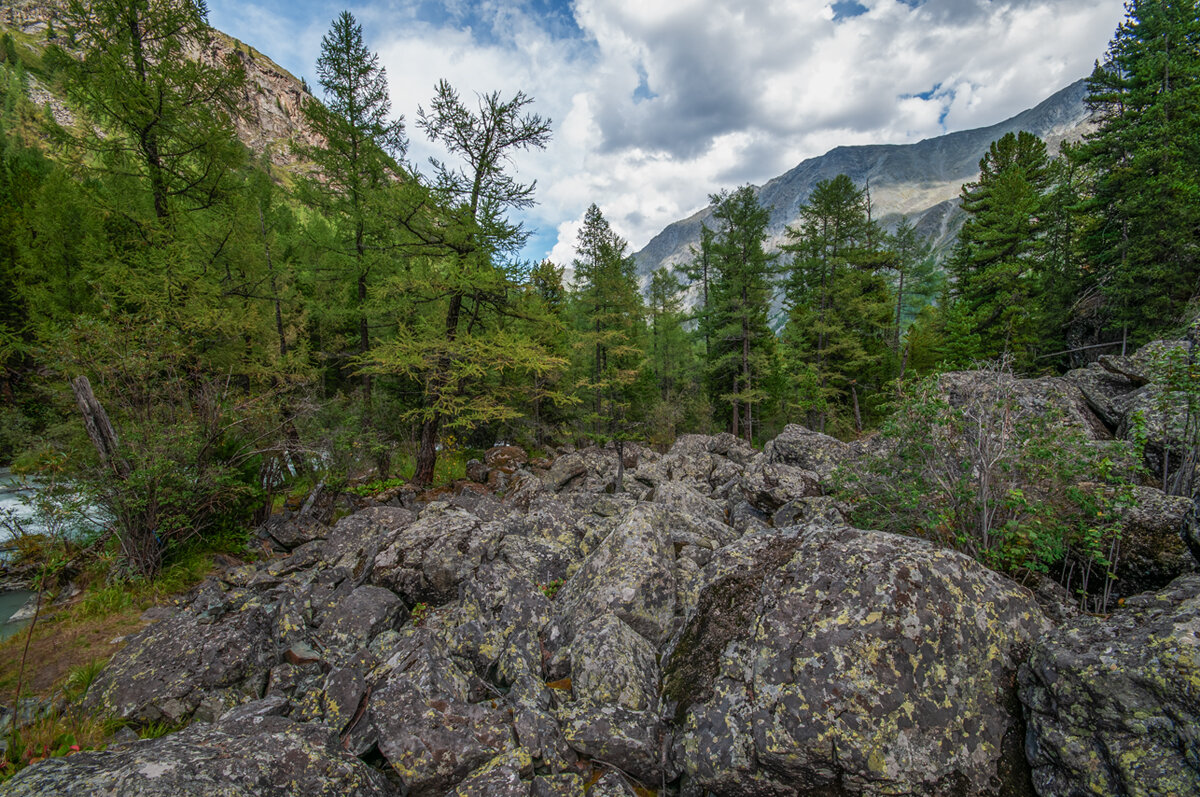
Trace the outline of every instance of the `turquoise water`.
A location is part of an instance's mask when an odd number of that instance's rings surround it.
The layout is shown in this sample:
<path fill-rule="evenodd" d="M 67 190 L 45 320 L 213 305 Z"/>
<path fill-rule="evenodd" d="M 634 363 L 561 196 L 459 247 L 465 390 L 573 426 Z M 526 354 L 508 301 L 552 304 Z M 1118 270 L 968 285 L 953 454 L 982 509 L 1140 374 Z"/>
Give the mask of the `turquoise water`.
<path fill-rule="evenodd" d="M 12 512 L 13 517 L 17 519 L 28 533 L 36 533 L 43 530 L 41 525 L 35 521 L 33 508 L 25 503 L 25 499 L 31 498 L 36 487 L 35 482 L 13 475 L 8 468 L 0 468 L 0 519 Z M 10 529 L 0 522 L 0 547 L 11 535 Z"/>
<path fill-rule="evenodd" d="M 11 615 L 27 603 L 35 594 L 30 591 L 19 590 L 11 592 L 0 593 L 0 642 L 17 632 L 26 625 L 27 621 L 11 623 L 7 621 Z"/>

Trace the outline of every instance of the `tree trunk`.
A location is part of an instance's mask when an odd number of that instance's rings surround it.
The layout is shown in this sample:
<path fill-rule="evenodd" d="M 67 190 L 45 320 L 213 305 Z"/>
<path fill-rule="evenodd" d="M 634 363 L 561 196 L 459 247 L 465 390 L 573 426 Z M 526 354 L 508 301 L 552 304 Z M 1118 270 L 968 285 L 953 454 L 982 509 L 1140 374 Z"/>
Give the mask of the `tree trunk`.
<path fill-rule="evenodd" d="M 82 415 L 87 433 L 99 455 L 101 462 L 109 466 L 117 477 L 123 481 L 129 474 L 129 465 L 120 457 L 118 436 L 103 407 L 95 397 L 87 377 L 81 375 L 72 380 L 71 384 L 77 405 Z"/>
<path fill-rule="evenodd" d="M 851 390 L 852 392 L 856 432 L 861 434 L 863 430 L 862 420 L 858 395 L 856 386 L 851 384 Z"/>
<path fill-rule="evenodd" d="M 440 413 L 436 413 L 422 424 L 421 436 L 413 481 L 421 486 L 430 486 L 433 481 L 437 455 L 436 446 L 441 418 Z"/>
<path fill-rule="evenodd" d="M 427 403 L 435 408 L 432 415 L 423 423 L 413 482 L 423 486 L 432 485 L 437 455 L 436 446 L 442 418 L 441 412 L 436 407 L 448 383 L 445 373 L 450 367 L 449 357 L 443 355 L 438 362 L 436 371 L 429 381 L 426 397 Z M 447 312 L 445 327 L 446 339 L 451 342 L 456 340 L 463 299 L 462 293 L 456 293 L 451 297 Z"/>

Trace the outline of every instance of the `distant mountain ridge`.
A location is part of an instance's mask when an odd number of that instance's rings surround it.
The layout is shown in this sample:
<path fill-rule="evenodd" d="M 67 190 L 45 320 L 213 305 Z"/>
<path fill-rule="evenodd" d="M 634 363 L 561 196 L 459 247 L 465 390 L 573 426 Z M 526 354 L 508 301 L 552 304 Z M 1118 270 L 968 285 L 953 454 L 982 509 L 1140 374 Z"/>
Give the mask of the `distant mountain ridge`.
<path fill-rule="evenodd" d="M 952 133 L 911 144 L 846 146 L 836 147 L 822 156 L 808 159 L 756 189 L 760 202 L 770 210 L 768 246 L 775 248 L 783 241 L 786 226 L 798 222 L 799 211 L 817 183 L 845 172 L 859 187 L 869 182 L 875 217 L 891 230 L 905 214 L 939 250 L 951 245 L 963 220 L 958 198 L 962 184 L 977 179 L 979 162 L 991 142 L 1010 132 L 1026 131 L 1041 137 L 1055 153 L 1064 141 L 1078 140 L 1088 130 L 1090 115 L 1085 103 L 1087 81 L 1082 79 L 1057 92 L 1033 108 L 992 126 Z M 691 260 L 691 248 L 699 244 L 701 223 L 712 217 L 711 205 L 685 219 L 670 224 L 635 255 L 639 275 L 645 277 L 661 266 L 680 264 Z"/>

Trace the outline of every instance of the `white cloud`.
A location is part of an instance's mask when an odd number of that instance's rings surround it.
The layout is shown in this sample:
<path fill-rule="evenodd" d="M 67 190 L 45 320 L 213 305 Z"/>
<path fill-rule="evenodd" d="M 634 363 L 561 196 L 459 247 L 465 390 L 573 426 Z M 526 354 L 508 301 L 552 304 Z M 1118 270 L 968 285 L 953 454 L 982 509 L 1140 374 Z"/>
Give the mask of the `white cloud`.
<path fill-rule="evenodd" d="M 902 143 L 997 122 L 1031 106 L 1090 71 L 1123 16 L 1122 0 L 930 0 L 914 8 L 899 0 L 860 0 L 867 13 L 835 20 L 830 0 L 574 0 L 573 12 L 584 37 L 558 38 L 525 2 L 486 2 L 473 5 L 472 28 L 419 20 L 416 0 L 351 7 L 388 71 L 394 110 L 408 117 L 414 161 L 433 153 L 414 126 L 417 105 L 429 101 L 435 81 L 445 76 L 462 93 L 523 90 L 537 99 L 535 110 L 554 119 L 554 139 L 547 151 L 517 158 L 521 179 L 537 179 L 539 206 L 527 217 L 530 224 L 559 233 L 550 257 L 569 265 L 579 218 L 593 201 L 635 251 L 667 224 L 706 205 L 708 193 L 744 182 L 761 183 L 803 160 L 841 144 Z M 252 42 L 281 61 L 305 47 L 312 62 L 326 19 L 272 23 L 261 8 L 244 4 L 220 14 L 226 0 L 211 0 L 216 24 L 253 24 L 271 39 Z M 446 19 L 461 20 L 466 12 L 455 5 Z"/>

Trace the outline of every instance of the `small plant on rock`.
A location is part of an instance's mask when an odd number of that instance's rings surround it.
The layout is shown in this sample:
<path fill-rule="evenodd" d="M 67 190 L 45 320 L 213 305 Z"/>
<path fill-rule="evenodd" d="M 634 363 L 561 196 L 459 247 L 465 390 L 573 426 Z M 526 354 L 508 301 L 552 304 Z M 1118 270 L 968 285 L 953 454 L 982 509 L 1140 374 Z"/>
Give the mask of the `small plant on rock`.
<path fill-rule="evenodd" d="M 543 584 L 539 584 L 539 588 L 542 592 L 549 600 L 553 600 L 564 583 L 563 579 L 559 578 Z"/>

